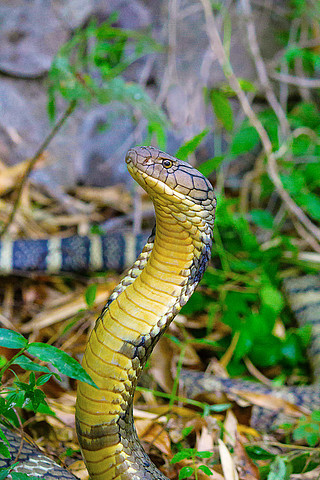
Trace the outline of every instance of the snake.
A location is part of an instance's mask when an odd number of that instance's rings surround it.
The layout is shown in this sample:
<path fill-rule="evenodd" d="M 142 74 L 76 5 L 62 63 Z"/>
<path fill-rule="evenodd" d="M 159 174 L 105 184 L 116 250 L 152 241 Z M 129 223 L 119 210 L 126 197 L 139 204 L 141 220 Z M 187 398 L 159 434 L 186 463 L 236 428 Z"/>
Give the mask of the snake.
<path fill-rule="evenodd" d="M 153 202 L 156 216 L 156 225 L 137 259 L 111 295 L 95 324 L 88 341 L 82 362 L 83 366 L 98 388 L 82 382 L 78 383 L 76 407 L 76 428 L 80 446 L 91 480 L 166 480 L 165 476 L 152 462 L 144 450 L 138 438 L 133 421 L 133 396 L 139 377 L 154 347 L 168 326 L 193 293 L 203 275 L 211 256 L 216 200 L 211 183 L 199 172 L 187 163 L 177 159 L 153 147 L 138 147 L 128 150 L 126 161 L 129 172 L 148 194 Z M 213 376 L 190 371 L 182 371 L 181 377 L 188 395 L 194 396 L 203 391 L 222 390 L 229 392 L 249 391 L 277 395 L 299 405 L 315 406 L 319 404 L 320 390 L 318 385 L 282 388 L 280 391 L 251 382 L 217 378 Z M 317 331 L 320 327 L 320 278 L 307 276 L 303 283 L 300 279 L 288 279 L 285 286 L 293 310 L 302 323 L 311 322 Z M 40 476 L 47 479 L 66 478 L 77 478 L 27 444 L 22 450 L 20 463 L 14 470 Z M 315 370 L 319 363 L 320 345 L 318 336 L 314 334 L 311 347 Z M 16 450 L 20 440 L 13 433 L 8 432 L 10 443 Z M 90 263 L 90 253 L 88 247 L 85 256 L 86 265 Z M 0 467 L 8 466 L 8 460 L 0 458 Z"/>

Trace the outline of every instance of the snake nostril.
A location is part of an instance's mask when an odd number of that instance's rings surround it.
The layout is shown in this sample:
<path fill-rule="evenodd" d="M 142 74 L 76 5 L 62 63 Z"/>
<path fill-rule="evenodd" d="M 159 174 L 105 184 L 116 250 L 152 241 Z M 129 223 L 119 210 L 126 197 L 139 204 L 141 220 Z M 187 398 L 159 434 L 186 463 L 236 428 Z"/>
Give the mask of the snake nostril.
<path fill-rule="evenodd" d="M 127 164 L 131 162 L 135 162 L 136 157 L 136 153 L 134 149 L 129 149 L 126 155 L 125 160 Z"/>

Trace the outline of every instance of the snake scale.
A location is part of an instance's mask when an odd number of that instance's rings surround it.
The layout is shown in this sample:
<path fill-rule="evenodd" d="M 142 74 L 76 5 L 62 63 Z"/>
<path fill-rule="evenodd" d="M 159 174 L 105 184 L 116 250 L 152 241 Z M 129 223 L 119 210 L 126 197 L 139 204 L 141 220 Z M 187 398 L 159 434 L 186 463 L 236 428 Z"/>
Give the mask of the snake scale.
<path fill-rule="evenodd" d="M 156 343 L 174 317 L 191 296 L 202 277 L 210 257 L 216 200 L 210 182 L 196 170 L 189 165 L 152 147 L 141 147 L 129 150 L 126 160 L 129 171 L 133 177 L 147 192 L 153 201 L 156 215 L 156 227 L 135 263 L 112 294 L 97 321 L 89 339 L 82 364 L 100 389 L 79 382 L 76 409 L 76 428 L 83 455 L 92 480 L 137 480 L 166 479 L 145 453 L 139 441 L 134 427 L 132 409 L 133 394 L 140 374 Z M 293 309 L 301 322 L 311 322 L 315 330 L 319 329 L 320 282 L 318 278 L 307 278 L 304 284 L 299 280 L 288 280 L 286 286 Z M 247 390 L 275 394 L 273 390 L 248 382 L 220 379 L 195 372 L 183 372 L 182 377 L 189 395 L 194 395 L 205 390 L 243 391 Z M 27 445 L 22 450 L 21 458 L 23 462 L 15 470 L 50 479 L 75 477 Z M 281 389 L 280 395 L 295 403 L 314 407 L 319 402 L 320 390 L 318 386 Z M 100 253 L 97 261 L 92 253 L 97 251 L 97 244 L 92 250 L 89 237 L 79 237 L 85 241 L 81 266 L 108 265 L 107 243 L 100 240 Z M 43 243 L 44 248 L 38 259 L 44 267 L 49 266 L 53 272 L 61 264 L 67 265 L 68 259 L 56 242 L 55 249 Z M 0 264 L 10 266 L 8 259 L 3 263 L 5 249 L 10 252 L 10 262 L 20 269 L 21 265 L 13 247 L 2 243 L 0 247 Z M 140 240 L 135 244 L 123 237 L 122 250 L 113 255 L 113 268 L 118 268 L 115 258 L 120 259 L 121 267 L 126 263 L 125 254 L 127 242 L 136 249 Z M 311 349 L 316 372 L 320 349 L 318 337 L 314 334 Z M 12 433 L 8 433 L 12 448 L 17 450 L 18 440 Z M 0 461 L 0 467 L 8 465 L 8 460 L 4 459 Z M 51 261 L 46 263 L 47 255 Z"/>

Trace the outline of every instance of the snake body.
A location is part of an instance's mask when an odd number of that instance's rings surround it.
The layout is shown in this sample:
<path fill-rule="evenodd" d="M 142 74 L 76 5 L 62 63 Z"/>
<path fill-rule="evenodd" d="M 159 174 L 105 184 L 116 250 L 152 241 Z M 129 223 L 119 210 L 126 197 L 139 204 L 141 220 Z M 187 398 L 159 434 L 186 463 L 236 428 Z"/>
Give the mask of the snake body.
<path fill-rule="evenodd" d="M 216 203 L 212 187 L 207 179 L 189 165 L 151 147 L 129 150 L 126 159 L 128 169 L 133 178 L 145 189 L 153 201 L 156 215 L 156 228 L 135 264 L 111 296 L 96 324 L 88 342 L 82 365 L 100 389 L 79 382 L 76 409 L 76 426 L 79 440 L 91 480 L 105 480 L 118 478 L 122 480 L 149 479 L 162 479 L 166 478 L 153 464 L 142 448 L 134 428 L 132 412 L 133 393 L 140 374 L 154 346 L 168 325 L 193 293 L 204 272 L 210 257 L 215 207 Z"/>
<path fill-rule="evenodd" d="M 114 232 L 107 235 L 94 235 L 82 236 L 76 235 L 64 238 L 53 237 L 48 239 L 24 239 L 14 240 L 8 239 L 0 241 L 0 274 L 16 273 L 28 271 L 45 271 L 50 273 L 71 272 L 103 271 L 111 269 L 122 271 L 133 263 L 141 251 L 146 241 L 146 236 L 142 234 L 134 235 L 130 233 Z"/>

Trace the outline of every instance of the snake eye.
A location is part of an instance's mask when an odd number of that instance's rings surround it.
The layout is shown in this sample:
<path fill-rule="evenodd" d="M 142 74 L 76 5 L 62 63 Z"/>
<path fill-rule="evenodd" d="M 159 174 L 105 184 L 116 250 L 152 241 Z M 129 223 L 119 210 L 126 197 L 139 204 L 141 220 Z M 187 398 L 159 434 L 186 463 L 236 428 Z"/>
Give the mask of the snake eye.
<path fill-rule="evenodd" d="M 162 163 L 165 168 L 168 169 L 173 165 L 173 162 L 171 160 L 165 159 Z"/>

